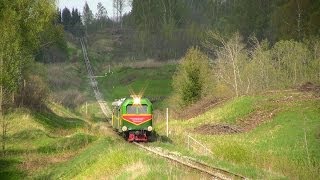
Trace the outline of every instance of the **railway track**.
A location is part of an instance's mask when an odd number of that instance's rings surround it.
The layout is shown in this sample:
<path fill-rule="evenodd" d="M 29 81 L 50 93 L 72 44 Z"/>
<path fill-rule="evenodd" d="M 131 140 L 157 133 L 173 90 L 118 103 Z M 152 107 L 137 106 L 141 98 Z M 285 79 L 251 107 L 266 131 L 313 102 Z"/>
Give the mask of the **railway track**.
<path fill-rule="evenodd" d="M 106 102 L 107 101 L 104 101 L 101 93 L 98 87 L 98 83 L 95 78 L 93 70 L 87 53 L 87 49 L 86 45 L 85 40 L 84 38 L 80 38 L 80 41 L 82 50 L 85 63 L 86 68 L 88 73 L 89 81 L 90 79 L 90 84 L 92 88 L 96 99 L 103 113 L 106 117 L 110 117 L 111 113 L 111 111 Z"/>
<path fill-rule="evenodd" d="M 170 152 L 166 152 L 162 150 L 153 147 L 149 147 L 139 143 L 135 142 L 133 142 L 135 145 L 149 152 L 151 152 L 165 158 L 183 165 L 196 170 L 201 171 L 199 172 L 205 173 L 212 177 L 214 179 L 221 179 L 225 180 L 234 179 L 249 179 L 245 177 L 237 174 L 232 173 L 226 170 L 213 167 L 209 165 L 195 160 L 184 156 L 178 156 L 177 154 Z"/>

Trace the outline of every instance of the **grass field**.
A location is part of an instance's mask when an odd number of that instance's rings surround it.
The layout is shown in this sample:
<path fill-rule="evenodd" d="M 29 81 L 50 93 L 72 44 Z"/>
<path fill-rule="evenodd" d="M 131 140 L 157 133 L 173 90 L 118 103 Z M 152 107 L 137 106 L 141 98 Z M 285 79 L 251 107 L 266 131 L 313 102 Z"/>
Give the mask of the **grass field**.
<path fill-rule="evenodd" d="M 293 91 L 270 94 L 266 94 L 258 96 L 246 96 L 227 101 L 224 104 L 214 108 L 199 116 L 188 120 L 170 120 L 170 129 L 171 133 L 170 137 L 175 143 L 171 144 L 155 143 L 154 146 L 162 146 L 173 150 L 180 151 L 203 160 L 209 163 L 255 179 L 266 178 L 270 179 L 279 178 L 290 179 L 294 178 L 303 179 L 317 179 L 320 175 L 320 103 L 319 99 L 315 99 L 312 95 Z M 202 132 L 200 127 L 206 127 L 203 125 L 221 124 L 241 127 L 244 122 L 251 121 L 261 121 L 262 117 L 262 124 L 251 130 L 233 134 L 207 134 Z M 188 133 L 207 146 L 214 153 L 211 155 L 203 155 L 198 151 L 188 151 L 186 144 L 186 134 Z M 159 123 L 156 128 L 161 134 L 165 134 L 165 123 Z M 268 114 L 264 117 L 260 114 Z"/>
<path fill-rule="evenodd" d="M 115 99 L 117 99 L 130 96 L 132 92 L 137 94 L 143 91 L 143 96 L 149 98 L 154 104 L 155 108 L 161 108 L 163 100 L 168 97 L 171 93 L 172 89 L 171 84 L 172 80 L 172 76 L 175 71 L 176 65 L 163 65 L 159 67 L 142 67 L 138 68 L 122 67 L 114 69 L 113 73 L 107 74 L 107 76 L 103 78 L 98 78 L 99 86 L 101 91 L 104 95 L 106 99 L 112 101 Z"/>

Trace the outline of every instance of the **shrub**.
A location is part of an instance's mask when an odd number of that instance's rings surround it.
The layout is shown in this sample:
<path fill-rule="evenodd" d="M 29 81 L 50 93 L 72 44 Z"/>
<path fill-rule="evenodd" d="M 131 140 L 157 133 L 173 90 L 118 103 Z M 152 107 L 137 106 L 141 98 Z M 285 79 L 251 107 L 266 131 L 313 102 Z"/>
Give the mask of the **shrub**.
<path fill-rule="evenodd" d="M 197 48 L 190 48 L 187 52 L 184 58 L 181 59 L 181 62 L 173 78 L 173 85 L 174 93 L 173 97 L 176 97 L 179 105 L 181 106 L 196 102 L 203 97 L 207 96 L 212 94 L 213 80 L 208 57 L 204 54 Z"/>
<path fill-rule="evenodd" d="M 81 92 L 75 89 L 69 89 L 67 90 L 58 92 L 53 95 L 54 100 L 69 108 L 76 108 L 79 104 L 83 104 L 85 102 L 86 98 Z"/>
<path fill-rule="evenodd" d="M 17 99 L 17 103 L 28 107 L 36 109 L 37 108 L 41 108 L 47 99 L 49 94 L 49 91 L 46 83 L 40 76 L 36 75 L 30 75 L 26 80 L 21 90 L 21 92 L 18 96 Z"/>

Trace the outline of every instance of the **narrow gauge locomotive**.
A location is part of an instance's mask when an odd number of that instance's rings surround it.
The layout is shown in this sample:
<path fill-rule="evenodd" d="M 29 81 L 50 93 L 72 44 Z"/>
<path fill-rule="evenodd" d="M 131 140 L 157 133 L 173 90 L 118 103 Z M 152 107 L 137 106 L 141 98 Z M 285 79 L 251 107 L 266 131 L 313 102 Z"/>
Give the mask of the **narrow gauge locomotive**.
<path fill-rule="evenodd" d="M 128 98 L 124 98 L 113 102 L 112 104 L 113 108 L 112 113 L 112 126 L 115 130 L 124 135 L 124 136 L 129 142 L 138 141 L 147 142 L 152 130 L 153 130 L 152 123 L 152 104 L 147 98 L 133 97 Z"/>

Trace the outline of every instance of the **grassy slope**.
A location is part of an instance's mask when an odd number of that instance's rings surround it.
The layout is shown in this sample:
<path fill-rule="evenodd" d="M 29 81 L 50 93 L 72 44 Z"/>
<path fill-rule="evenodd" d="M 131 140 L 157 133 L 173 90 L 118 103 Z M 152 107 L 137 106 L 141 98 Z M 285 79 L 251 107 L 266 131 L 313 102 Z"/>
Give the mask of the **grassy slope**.
<path fill-rule="evenodd" d="M 74 115 L 71 117 L 63 117 L 53 113 L 34 113 L 25 109 L 17 109 L 15 112 L 5 117 L 9 122 L 9 127 L 7 145 L 5 152 L 1 151 L 0 164 L 5 166 L 5 168 L 1 168 L 0 173 L 0 177 L 5 178 L 12 178 L 12 179 L 24 177 L 26 175 L 31 175 L 34 170 L 50 164 L 50 160 L 55 159 L 57 155 L 61 155 L 68 151 L 81 149 L 95 140 L 93 136 L 85 132 L 85 130 L 88 125 L 83 119 L 79 119 Z M 48 164 L 38 164 L 43 160 L 49 160 Z M 57 105 L 51 105 L 60 109 L 62 108 Z"/>
<path fill-rule="evenodd" d="M 109 75 L 104 78 L 99 79 L 99 85 L 100 89 L 105 96 L 109 100 L 113 100 L 119 98 L 128 97 L 132 91 L 138 94 L 140 92 L 144 90 L 144 96 L 148 98 L 153 101 L 156 108 L 161 106 L 162 100 L 170 95 L 171 89 L 171 82 L 172 76 L 175 70 L 176 65 L 164 65 L 160 67 L 138 68 L 134 68 L 124 67 L 115 69 L 113 73 Z"/>
<path fill-rule="evenodd" d="M 26 178 L 55 179 L 59 178 L 66 179 L 74 178 L 79 179 L 86 179 L 88 178 L 97 179 L 112 177 L 116 177 L 120 179 L 135 178 L 149 178 L 154 177 L 165 178 L 172 177 L 181 178 L 190 176 L 197 178 L 205 176 L 192 171 L 186 173 L 184 168 L 171 163 L 163 159 L 147 153 L 133 145 L 127 143 L 119 136 L 113 133 L 111 129 L 107 129 L 100 128 L 106 124 L 99 124 L 86 120 L 56 104 L 53 103 L 48 106 L 52 108 L 53 114 L 34 113 L 24 109 L 20 109 L 6 118 L 11 118 L 8 145 L 5 153 L 0 151 L 0 179 L 17 179 Z M 163 167 L 169 167 L 165 171 Z"/>
<path fill-rule="evenodd" d="M 234 171 L 252 178 L 289 178 L 314 179 L 320 176 L 320 135 L 320 104 L 319 99 L 312 99 L 309 95 L 296 92 L 283 92 L 285 93 L 267 94 L 259 96 L 249 97 L 242 97 L 231 100 L 220 106 L 212 109 L 202 115 L 187 121 L 174 120 L 170 121 L 171 137 L 175 144 L 169 144 L 157 143 L 157 145 L 176 150 L 195 156 L 211 164 Z M 254 114 L 262 111 L 269 114 L 273 113 L 272 117 L 266 119 L 266 122 L 249 132 L 229 135 L 204 135 L 194 131 L 194 128 L 198 127 L 204 124 L 237 124 L 240 120 L 244 120 Z M 214 154 L 210 156 L 202 156 L 195 152 L 186 150 L 185 139 L 185 132 L 189 133 L 208 146 Z M 157 129 L 164 134 L 165 128 L 165 123 L 159 123 Z"/>

